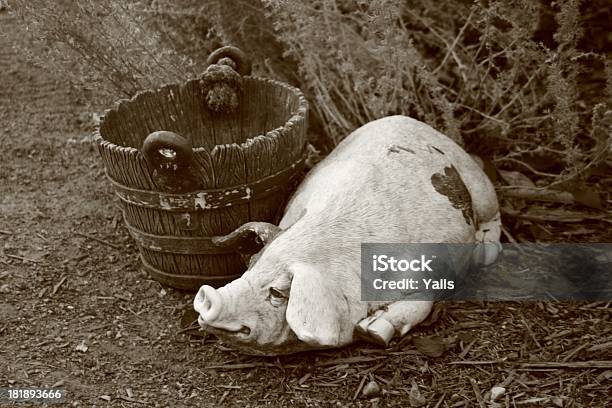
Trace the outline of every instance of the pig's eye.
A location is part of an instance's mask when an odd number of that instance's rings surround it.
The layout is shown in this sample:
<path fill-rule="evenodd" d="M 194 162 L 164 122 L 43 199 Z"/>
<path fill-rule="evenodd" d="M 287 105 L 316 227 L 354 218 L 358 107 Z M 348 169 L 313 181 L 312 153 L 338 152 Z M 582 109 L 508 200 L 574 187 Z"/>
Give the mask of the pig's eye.
<path fill-rule="evenodd" d="M 273 306 L 279 306 L 286 302 L 287 298 L 287 297 L 284 293 L 277 289 L 272 287 L 270 287 L 269 292 L 269 299 L 270 301 Z"/>

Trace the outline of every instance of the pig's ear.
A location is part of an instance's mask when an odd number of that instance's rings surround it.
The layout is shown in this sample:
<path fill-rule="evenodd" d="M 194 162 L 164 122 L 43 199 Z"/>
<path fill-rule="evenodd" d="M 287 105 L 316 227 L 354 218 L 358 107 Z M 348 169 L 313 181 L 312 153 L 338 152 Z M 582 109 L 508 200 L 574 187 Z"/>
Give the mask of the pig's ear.
<path fill-rule="evenodd" d="M 300 340 L 314 346 L 340 346 L 343 322 L 348 321 L 349 315 L 347 300 L 338 288 L 332 286 L 315 266 L 303 263 L 293 263 L 289 269 L 293 275 L 286 313 L 287 323 Z"/>
<path fill-rule="evenodd" d="M 249 222 L 239 227 L 232 232 L 224 236 L 213 237 L 211 242 L 218 247 L 232 250 L 241 254 L 248 265 L 250 257 L 261 250 L 264 246 L 275 238 L 281 230 L 277 225 L 264 222 Z"/>

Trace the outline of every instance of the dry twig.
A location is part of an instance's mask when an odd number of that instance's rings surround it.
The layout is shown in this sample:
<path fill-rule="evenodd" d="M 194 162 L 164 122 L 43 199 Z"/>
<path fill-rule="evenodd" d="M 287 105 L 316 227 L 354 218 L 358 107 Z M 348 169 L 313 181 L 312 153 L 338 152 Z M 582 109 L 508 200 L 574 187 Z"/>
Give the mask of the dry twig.
<path fill-rule="evenodd" d="M 565 362 L 539 362 L 521 363 L 520 367 L 531 368 L 583 368 L 587 369 L 596 368 L 612 368 L 612 361 L 587 361 Z"/>
<path fill-rule="evenodd" d="M 67 277 L 65 276 L 63 276 L 58 283 L 53 286 L 52 295 L 55 295 L 63 283 L 66 281 Z"/>
<path fill-rule="evenodd" d="M 79 232 L 75 232 L 76 235 L 95 241 L 118 250 L 122 248 L 121 246 L 107 241 L 88 234 L 83 233 Z"/>
<path fill-rule="evenodd" d="M 480 407 L 481 408 L 486 408 L 486 407 L 485 403 L 478 386 L 476 380 L 472 378 L 470 378 L 470 382 L 477 400 Z"/>

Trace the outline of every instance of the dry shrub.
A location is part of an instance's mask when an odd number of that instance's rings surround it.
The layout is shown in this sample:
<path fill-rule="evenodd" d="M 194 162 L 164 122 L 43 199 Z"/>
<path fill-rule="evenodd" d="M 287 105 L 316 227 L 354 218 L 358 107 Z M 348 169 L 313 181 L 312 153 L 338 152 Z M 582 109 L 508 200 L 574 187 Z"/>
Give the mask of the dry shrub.
<path fill-rule="evenodd" d="M 209 14 L 208 2 L 199 0 L 183 0 L 179 3 L 171 0 L 140 0 L 139 5 L 139 13 L 145 17 L 146 26 L 150 29 L 159 34 L 160 41 L 167 47 L 179 54 L 189 57 L 198 72 L 202 72 L 205 68 L 205 62 L 211 51 L 224 45 L 215 30 Z"/>
<path fill-rule="evenodd" d="M 266 12 L 261 2 L 249 0 L 210 0 L 205 2 L 205 12 L 212 24 L 211 29 L 224 44 L 230 44 L 241 47 L 253 61 L 255 72 L 260 75 L 264 75 L 292 83 L 297 85 L 302 83 L 297 74 L 297 64 L 293 61 L 287 61 L 284 57 L 284 44 L 275 31 L 271 23 L 266 17 Z"/>
<path fill-rule="evenodd" d="M 313 104 L 326 126 L 328 134 L 336 143 L 361 124 L 390 114 L 407 114 L 422 120 L 475 150 L 494 157 L 496 164 L 512 166 L 544 178 L 544 184 L 557 184 L 578 177 L 610 154 L 610 94 L 601 93 L 598 100 L 585 101 L 581 99 L 578 76 L 602 64 L 602 55 L 579 51 L 577 45 L 582 36 L 580 2 L 576 0 L 561 1 L 556 12 L 557 28 L 552 49 L 538 42 L 535 35 L 540 26 L 541 3 L 528 0 L 464 2 L 404 1 L 395 0 L 351 1 L 314 0 L 306 2 L 264 0 L 278 35 L 286 45 L 286 52 L 298 61 L 303 84 L 313 97 Z M 543 156 L 550 173 L 534 169 L 534 160 Z M 600 129 L 597 138 L 590 129 Z"/>
<path fill-rule="evenodd" d="M 582 31 L 598 32 L 585 23 L 585 10 L 601 8 L 578 0 L 548 1 L 514 0 L 441 2 L 430 0 L 306 0 L 209 0 L 205 2 L 190 0 L 178 4 L 165 0 L 132 1 L 126 4 L 115 0 L 65 2 L 14 0 L 29 28 L 52 45 L 50 63 L 79 68 L 98 85 L 128 96 L 137 90 L 188 78 L 202 71 L 204 58 L 215 45 L 228 44 L 238 45 L 253 58 L 257 74 L 283 79 L 302 88 L 310 99 L 314 121 L 325 138 L 317 140 L 318 147 L 330 149 L 355 128 L 371 120 L 393 114 L 405 114 L 423 120 L 471 150 L 492 158 L 497 167 L 513 168 L 534 175 L 542 186 L 559 184 L 583 178 L 610 156 L 612 118 L 610 64 L 601 46 L 590 53 Z"/>
<path fill-rule="evenodd" d="M 208 14 L 213 16 L 214 28 L 224 40 L 247 49 L 262 65 L 266 74 L 290 80 L 286 72 L 298 72 L 298 84 L 306 93 L 327 137 L 328 147 L 332 147 L 355 128 L 371 120 L 393 114 L 406 114 L 427 122 L 471 150 L 492 158 L 496 166 L 516 169 L 533 174 L 542 186 L 561 184 L 587 177 L 590 171 L 610 156 L 612 115 L 610 100 L 612 91 L 603 92 L 610 69 L 601 46 L 594 47 L 596 52 L 588 52 L 590 43 L 583 40 L 583 29 L 596 32 L 597 22 L 586 24 L 586 12 L 596 15 L 601 7 L 572 0 L 556 2 L 523 0 L 442 2 L 407 0 L 312 0 L 304 2 L 292 0 L 210 0 Z M 283 49 L 283 59 L 279 58 L 278 43 Z M 599 91 L 586 94 L 589 87 Z"/>
<path fill-rule="evenodd" d="M 149 15 L 142 2 L 126 2 L 111 0 L 11 0 L 10 6 L 23 21 L 28 34 L 38 46 L 35 53 L 28 49 L 31 58 L 49 70 L 62 73 L 72 82 L 95 90 L 96 95 L 115 99 L 134 95 L 137 91 L 188 78 L 194 75 L 194 64 L 186 57 L 178 53 L 161 39 L 159 32 L 150 28 Z"/>

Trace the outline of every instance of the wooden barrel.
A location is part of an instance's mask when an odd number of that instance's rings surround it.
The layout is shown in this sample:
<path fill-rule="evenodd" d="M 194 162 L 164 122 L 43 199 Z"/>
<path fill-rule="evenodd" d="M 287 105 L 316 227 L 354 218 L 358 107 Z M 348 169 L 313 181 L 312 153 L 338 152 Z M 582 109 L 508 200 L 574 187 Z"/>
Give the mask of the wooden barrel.
<path fill-rule="evenodd" d="M 106 111 L 94 136 L 108 176 L 123 204 L 124 220 L 139 248 L 143 267 L 156 280 L 173 287 L 193 290 L 204 284 L 219 286 L 240 276 L 246 268 L 240 256 L 217 247 L 211 242 L 213 237 L 227 234 L 248 221 L 275 222 L 297 180 L 302 174 L 306 150 L 307 102 L 299 90 L 281 82 L 249 76 L 241 76 L 235 110 L 217 112 L 208 105 L 210 86 L 204 78 L 142 92 L 131 99 L 118 102 L 114 108 Z"/>

